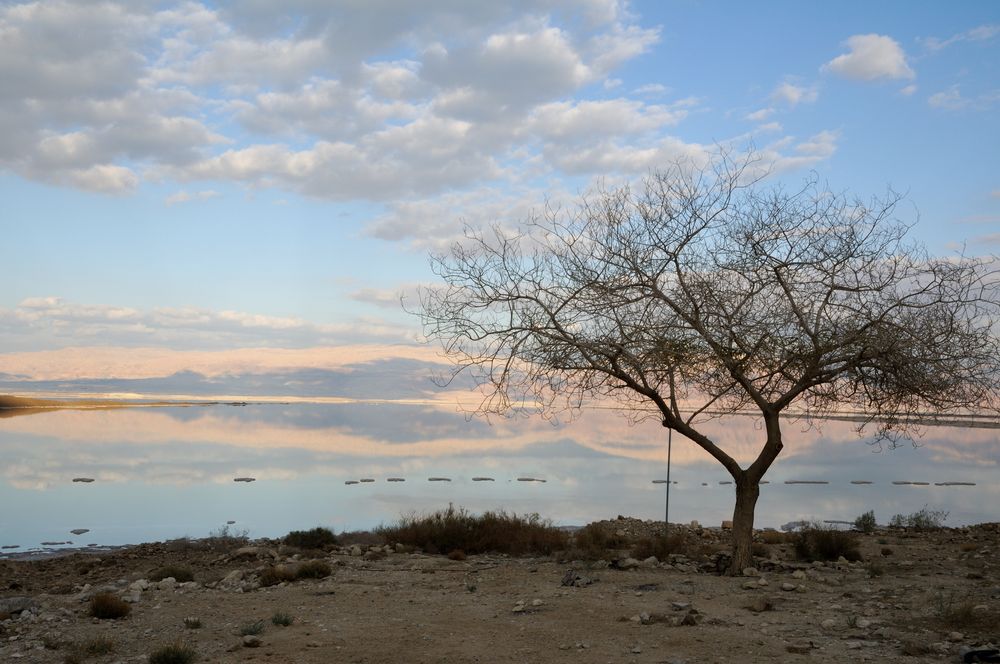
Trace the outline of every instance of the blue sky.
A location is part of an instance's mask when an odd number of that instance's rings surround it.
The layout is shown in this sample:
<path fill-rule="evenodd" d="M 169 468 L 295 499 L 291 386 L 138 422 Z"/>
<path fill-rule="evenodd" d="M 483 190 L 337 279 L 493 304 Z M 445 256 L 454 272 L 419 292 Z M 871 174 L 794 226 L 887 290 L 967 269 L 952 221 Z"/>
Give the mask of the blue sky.
<path fill-rule="evenodd" d="M 411 346 L 420 329 L 398 306 L 398 296 L 431 279 L 426 256 L 458 237 L 462 223 L 515 223 L 547 201 L 567 205 L 602 178 L 613 184 L 634 180 L 677 156 L 706 154 L 717 144 L 753 145 L 774 167 L 773 181 L 799 182 L 813 171 L 833 188 L 868 196 L 892 187 L 908 195 L 899 213 L 933 252 L 998 253 L 1000 246 L 1000 5 L 994 2 L 933 3 L 667 2 L 524 0 L 503 4 L 382 0 L 249 2 L 0 2 L 0 350 L 0 373 L 50 380 L 65 376 L 135 378 L 188 369 L 225 372 L 227 353 L 250 348 L 297 349 L 281 367 L 344 365 L 329 348 Z"/>

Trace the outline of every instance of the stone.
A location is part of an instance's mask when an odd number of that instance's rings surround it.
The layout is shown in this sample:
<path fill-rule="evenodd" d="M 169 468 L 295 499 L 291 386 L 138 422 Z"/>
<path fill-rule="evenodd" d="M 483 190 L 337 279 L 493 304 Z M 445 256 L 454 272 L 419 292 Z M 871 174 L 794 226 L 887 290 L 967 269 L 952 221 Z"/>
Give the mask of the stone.
<path fill-rule="evenodd" d="M 534 607 L 539 607 L 543 605 L 544 603 L 541 599 L 537 599 L 537 598 L 532 600 L 531 605 Z"/>
<path fill-rule="evenodd" d="M 793 642 L 786 645 L 786 651 L 790 653 L 799 654 L 808 654 L 814 647 L 811 641 L 798 641 L 797 642 Z"/>
<path fill-rule="evenodd" d="M 837 626 L 837 621 L 831 618 L 824 620 L 821 624 L 821 628 L 825 630 L 834 630 Z"/>
<path fill-rule="evenodd" d="M 757 581 L 748 580 L 742 584 L 743 589 L 751 590 L 755 590 L 761 587 Z"/>
<path fill-rule="evenodd" d="M 245 635 L 242 640 L 243 647 L 250 648 L 256 648 L 262 646 L 262 641 L 258 636 L 254 635 Z"/>
<path fill-rule="evenodd" d="M 244 577 L 244 573 L 243 570 L 234 570 L 226 575 L 219 583 L 219 586 L 223 588 L 229 588 L 238 587 L 241 583 Z"/>
<path fill-rule="evenodd" d="M 782 591 L 791 592 L 796 590 L 796 585 L 788 582 L 783 582 L 780 587 Z"/>
<path fill-rule="evenodd" d="M 518 601 L 512 609 L 512 613 L 521 613 L 525 612 L 525 603 L 522 601 Z"/>
<path fill-rule="evenodd" d="M 752 567 L 747 567 L 742 570 L 742 575 L 746 577 L 760 577 L 760 572 L 756 568 Z"/>
<path fill-rule="evenodd" d="M 160 590 L 173 590 L 177 584 L 175 577 L 167 577 L 157 582 L 157 588 Z"/>
<path fill-rule="evenodd" d="M 636 558 L 628 557 L 621 560 L 617 561 L 617 567 L 620 569 L 625 570 L 637 568 L 641 564 Z"/>
<path fill-rule="evenodd" d="M 655 567 L 659 564 L 659 559 L 655 556 L 651 556 L 641 561 L 641 566 L 646 568 Z"/>
<path fill-rule="evenodd" d="M 37 602 L 29 597 L 21 596 L 0 598 L 0 613 L 5 613 L 14 614 L 33 610 L 38 607 Z"/>
<path fill-rule="evenodd" d="M 761 587 L 765 587 L 769 585 L 768 581 L 765 578 L 761 577 L 756 581 L 757 585 Z"/>
<path fill-rule="evenodd" d="M 858 618 L 855 622 L 855 626 L 860 629 L 867 629 L 872 625 L 872 621 L 865 618 Z"/>
<path fill-rule="evenodd" d="M 964 638 L 964 633 L 953 631 L 948 633 L 947 640 L 951 642 L 961 642 Z"/>
<path fill-rule="evenodd" d="M 721 528 L 724 530 L 731 530 L 733 527 L 733 522 L 730 520 L 724 520 L 721 524 Z"/>
<path fill-rule="evenodd" d="M 691 606 L 689 602 L 675 601 L 670 603 L 673 610 L 677 611 L 688 610 Z"/>
<path fill-rule="evenodd" d="M 806 578 L 806 574 L 804 571 L 800 570 L 796 570 L 792 573 L 792 577 L 796 579 L 804 579 Z"/>
<path fill-rule="evenodd" d="M 360 545 L 355 544 L 351 546 L 349 550 L 349 554 L 353 557 L 361 557 L 364 553 L 364 551 Z"/>

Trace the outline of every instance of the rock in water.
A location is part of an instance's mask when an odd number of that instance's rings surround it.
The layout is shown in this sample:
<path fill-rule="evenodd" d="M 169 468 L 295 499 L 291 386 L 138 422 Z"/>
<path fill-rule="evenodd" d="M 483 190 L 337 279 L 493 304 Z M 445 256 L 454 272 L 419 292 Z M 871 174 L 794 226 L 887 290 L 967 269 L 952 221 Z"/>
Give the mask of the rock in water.
<path fill-rule="evenodd" d="M 80 535 L 89 532 L 89 529 L 85 528 L 79 528 L 68 531 L 72 534 L 76 535 Z"/>

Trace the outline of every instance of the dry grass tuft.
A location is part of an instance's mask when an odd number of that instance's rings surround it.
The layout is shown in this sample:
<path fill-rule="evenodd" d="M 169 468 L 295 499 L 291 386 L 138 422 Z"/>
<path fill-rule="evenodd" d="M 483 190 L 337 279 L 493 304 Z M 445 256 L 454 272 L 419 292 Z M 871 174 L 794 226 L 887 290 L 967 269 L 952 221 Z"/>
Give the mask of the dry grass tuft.
<path fill-rule="evenodd" d="M 178 644 L 174 644 L 161 647 L 149 655 L 148 664 L 189 664 L 197 659 L 197 653 L 189 647 Z"/>
<path fill-rule="evenodd" d="M 120 619 L 128 616 L 131 611 L 131 606 L 117 596 L 111 593 L 98 593 L 91 598 L 89 609 L 90 615 L 99 619 Z"/>

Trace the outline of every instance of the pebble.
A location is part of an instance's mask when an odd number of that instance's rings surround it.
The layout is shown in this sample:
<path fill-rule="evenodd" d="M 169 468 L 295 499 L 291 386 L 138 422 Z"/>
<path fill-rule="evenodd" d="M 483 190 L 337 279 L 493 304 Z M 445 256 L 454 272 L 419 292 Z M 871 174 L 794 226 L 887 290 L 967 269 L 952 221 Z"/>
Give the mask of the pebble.
<path fill-rule="evenodd" d="M 242 645 L 247 648 L 256 648 L 261 646 L 262 642 L 260 638 L 254 635 L 245 635 L 242 641 Z"/>
<path fill-rule="evenodd" d="M 835 629 L 837 625 L 837 621 L 831 618 L 826 620 L 822 621 L 821 626 L 824 630 L 831 630 Z"/>
<path fill-rule="evenodd" d="M 752 567 L 747 567 L 742 570 L 742 575 L 746 577 L 760 577 L 760 572 L 756 568 Z"/>
<path fill-rule="evenodd" d="M 792 573 L 792 577 L 796 579 L 805 579 L 806 577 L 806 573 L 801 570 L 797 570 Z"/>
<path fill-rule="evenodd" d="M 797 586 L 794 584 L 787 582 L 781 583 L 781 590 L 788 592 L 795 591 Z"/>

